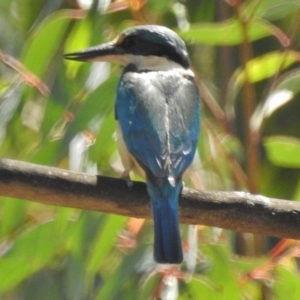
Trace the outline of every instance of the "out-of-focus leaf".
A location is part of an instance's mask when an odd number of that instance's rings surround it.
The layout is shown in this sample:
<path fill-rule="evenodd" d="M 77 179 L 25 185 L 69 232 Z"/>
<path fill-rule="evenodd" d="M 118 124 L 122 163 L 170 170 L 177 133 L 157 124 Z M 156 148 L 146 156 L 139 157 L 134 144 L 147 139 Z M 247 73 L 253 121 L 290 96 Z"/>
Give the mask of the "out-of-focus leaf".
<path fill-rule="evenodd" d="M 94 140 L 90 135 L 83 132 L 80 132 L 72 139 L 69 146 L 68 159 L 69 162 L 68 167 L 70 171 L 84 172 L 92 175 L 96 175 L 97 173 L 97 166 L 95 163 L 91 163 L 88 159 L 88 153 L 89 147 L 93 144 Z"/>
<path fill-rule="evenodd" d="M 241 25 L 237 20 L 231 19 L 226 21 L 218 23 L 204 23 L 192 24 L 189 30 L 185 32 L 179 33 L 183 39 L 190 40 L 194 43 L 202 43 L 210 45 L 236 45 L 242 43 L 244 38 L 242 34 L 242 30 Z M 271 26 L 267 23 L 260 20 L 256 20 L 249 23 L 248 34 L 248 40 L 253 41 L 272 35 L 272 30 Z"/>
<path fill-rule="evenodd" d="M 99 132 L 96 138 L 95 144 L 91 147 L 90 152 L 90 158 L 99 164 L 99 167 L 102 167 L 103 169 L 107 168 L 111 161 L 110 160 L 111 156 L 116 152 L 117 144 L 114 138 L 114 134 L 116 126 L 116 122 L 114 114 L 114 111 L 111 111 L 103 121 Z"/>
<path fill-rule="evenodd" d="M 0 100 L 4 94 L 8 91 L 10 84 L 10 82 L 2 79 L 0 81 Z"/>
<path fill-rule="evenodd" d="M 217 287 L 213 283 L 208 281 L 207 278 L 203 277 L 204 278 L 199 278 L 195 275 L 188 284 L 187 287 L 189 293 L 192 297 L 192 299 L 211 300 L 216 300 L 220 298 L 218 298 Z"/>
<path fill-rule="evenodd" d="M 60 47 L 63 38 L 67 28 L 71 21 L 70 12 L 66 10 L 60 11 L 54 13 L 45 19 L 27 42 L 24 47 L 22 58 L 23 64 L 32 72 L 39 77 L 43 78 L 46 70 L 49 66 L 49 63 Z"/>
<path fill-rule="evenodd" d="M 151 298 L 153 295 L 153 290 L 154 292 L 156 288 L 159 283 L 159 279 L 161 279 L 157 276 L 148 276 L 151 278 L 147 278 L 143 284 L 140 292 L 139 293 L 140 299 L 151 299 Z M 139 276 L 138 274 L 137 276 Z"/>
<path fill-rule="evenodd" d="M 22 201 L 17 199 L 7 198 L 1 197 L 1 203 L 0 201 L 1 207 L 1 220 L 0 233 L 0 237 L 5 237 L 3 236 L 7 235 L 14 230 L 19 226 L 25 222 L 26 214 L 26 209 L 27 205 L 25 201 Z"/>
<path fill-rule="evenodd" d="M 58 163 L 58 159 L 57 155 L 60 144 L 60 141 L 57 140 L 55 141 L 44 140 L 41 145 L 36 147 L 36 151 L 35 152 L 31 154 L 31 160 L 29 160 L 33 163 L 44 165 L 52 166 Z"/>
<path fill-rule="evenodd" d="M 108 268 L 102 275 L 103 279 L 103 284 L 101 285 L 97 294 L 93 299 L 97 300 L 124 299 L 143 299 L 139 293 L 139 285 L 142 274 L 137 273 L 138 266 L 143 263 L 142 256 L 144 252 L 143 246 L 137 248 L 134 255 L 128 254 L 115 266 L 110 261 L 106 261 Z M 127 298 L 125 295 L 126 292 Z"/>
<path fill-rule="evenodd" d="M 88 123 L 97 115 L 106 115 L 113 109 L 114 105 L 114 100 L 118 77 L 112 76 L 91 94 L 87 99 L 82 105 L 77 112 L 74 119 L 69 126 L 63 138 L 61 143 L 60 152 L 59 156 L 67 151 L 70 142 L 73 137 L 79 132 L 83 130 L 88 129 Z"/>
<path fill-rule="evenodd" d="M 288 137 L 282 136 L 273 136 L 264 139 L 264 147 L 265 147 L 268 159 L 274 164 L 278 166 L 292 168 L 300 168 L 300 140 L 295 138 Z"/>
<path fill-rule="evenodd" d="M 230 106 L 234 102 L 242 86 L 246 79 L 251 83 L 255 83 L 273 76 L 279 72 L 289 67 L 298 60 L 298 54 L 293 51 L 279 52 L 270 52 L 260 57 L 254 58 L 247 63 L 247 72 L 241 68 L 237 69 L 231 78 L 228 86 L 227 99 L 230 99 Z M 297 76 L 295 73 L 292 77 L 285 82 L 288 85 L 292 84 L 292 79 L 296 80 Z M 276 86 L 276 90 L 283 89 L 289 89 L 285 84 Z M 230 107 L 227 107 L 228 112 L 232 114 Z"/>
<path fill-rule="evenodd" d="M 278 79 L 276 88 L 277 90 L 286 89 L 291 91 L 295 94 L 299 92 L 300 90 L 300 83 L 299 85 L 300 79 L 300 69 L 298 68 L 296 68 L 291 71 L 284 74 Z"/>
<path fill-rule="evenodd" d="M 235 75 L 239 83 L 243 82 L 247 79 L 252 83 L 254 83 L 263 80 L 272 76 L 279 72 L 279 70 L 283 70 L 288 67 L 294 63 L 298 60 L 298 54 L 294 51 L 279 52 L 271 52 L 262 56 L 253 59 L 248 62 L 246 66 L 246 70 L 237 70 Z"/>
<path fill-rule="evenodd" d="M 170 9 L 170 2 L 157 0 L 152 0 L 154 1 L 150 1 L 149 4 L 154 11 L 158 11 L 163 12 L 167 10 L 169 7 Z"/>
<path fill-rule="evenodd" d="M 45 2 L 39 2 L 35 4 L 37 5 L 32 5 L 32 4 L 31 0 L 24 0 L 17 4 L 19 4 L 14 9 L 14 22 L 17 23 L 18 27 L 22 28 L 22 31 L 27 32 L 28 32 L 34 23 L 37 17 L 38 18 L 39 17 L 44 5 L 45 5 Z M 10 10 L 12 9 L 12 5 L 10 5 Z M 1 3 L 2 5 L 2 0 Z"/>
<path fill-rule="evenodd" d="M 251 127 L 253 131 L 259 131 L 262 125 L 264 120 L 269 117 L 278 109 L 282 106 L 289 102 L 293 97 L 293 92 L 292 92 L 288 90 L 276 90 L 270 94 L 264 103 L 260 105 L 258 105 L 253 114 L 250 120 L 250 127 Z"/>
<path fill-rule="evenodd" d="M 69 53 L 77 51 L 84 49 L 88 47 L 90 42 L 92 33 L 92 29 L 90 21 L 90 19 L 82 19 L 84 20 L 77 21 L 71 32 L 68 36 L 68 38 L 65 44 L 65 48 L 64 49 L 65 53 Z M 64 61 L 67 67 L 67 74 L 69 78 L 74 78 L 78 70 L 82 63 L 81 62 L 77 62 L 70 60 L 66 60 Z"/>
<path fill-rule="evenodd" d="M 128 218 L 122 216 L 112 215 L 105 215 L 106 220 L 103 224 L 97 236 L 95 237 L 94 244 L 91 248 L 91 252 L 87 264 L 87 270 L 93 273 L 98 270 L 109 253 L 116 245 L 116 241 L 119 233 L 126 223 Z"/>
<path fill-rule="evenodd" d="M 256 0 L 247 2 L 245 7 L 243 11 L 249 15 L 253 17 L 253 16 L 270 20 L 274 21 L 292 14 L 299 9 L 300 5 L 298 0 Z"/>
<path fill-rule="evenodd" d="M 295 189 L 294 194 L 292 199 L 295 200 L 300 201 L 300 180 L 299 178 L 297 185 Z"/>
<path fill-rule="evenodd" d="M 46 267 L 37 272 L 24 280 L 25 281 L 21 284 L 22 296 L 23 299 L 37 300 L 44 299 L 42 300 L 64 299 L 64 292 L 61 286 L 61 282 L 55 278 L 55 270 L 54 272 L 49 268 Z M 73 298 L 74 300 L 77 298 Z"/>
<path fill-rule="evenodd" d="M 68 247 L 73 255 L 83 260 L 83 261 L 88 259 L 90 248 L 94 241 L 95 237 L 98 233 L 103 224 L 106 220 L 106 214 L 98 213 L 87 211 L 78 211 L 79 214 L 76 218 L 76 222 L 72 229 L 72 233 L 69 240 Z"/>
<path fill-rule="evenodd" d="M 225 300 L 230 299 L 237 300 L 242 298 L 242 292 L 239 285 L 234 273 L 234 264 L 231 262 L 230 253 L 224 246 L 212 245 L 214 246 L 204 245 L 202 247 L 203 252 L 210 257 L 212 263 L 212 267 L 210 271 L 206 274 L 209 279 L 213 282 L 216 287 L 217 297 L 218 300 L 224 299 Z M 209 289 L 207 289 L 207 293 L 210 293 Z"/>
<path fill-rule="evenodd" d="M 288 299 L 291 300 L 297 300 L 299 299 L 300 291 L 300 278 L 298 273 L 296 269 L 290 270 L 284 267 L 284 266 L 280 266 L 276 268 L 276 279 L 274 282 L 274 296 L 278 299 L 285 299 L 288 294 Z"/>
<path fill-rule="evenodd" d="M 85 85 L 85 87 L 88 92 L 92 92 L 99 86 L 108 79 L 110 72 L 110 63 L 106 62 L 94 62 L 91 67 L 89 75 Z"/>
<path fill-rule="evenodd" d="M 5 254 L 2 255 L 0 262 L 0 270 L 7 275 L 1 277 L 0 286 L 0 291 L 4 292 L 10 289 L 19 283 L 27 277 L 34 273 L 46 265 L 53 256 L 58 247 L 57 240 L 53 239 L 53 234 L 55 234 L 54 227 L 53 228 L 54 222 L 49 222 L 42 224 L 37 224 L 37 226 L 29 230 L 20 236 L 15 241 L 11 241 L 11 243 Z"/>
<path fill-rule="evenodd" d="M 86 270 L 84 264 L 82 260 L 74 257 L 75 256 L 69 256 L 66 261 L 67 271 L 65 285 L 65 289 L 67 297 L 67 299 L 77 300 L 86 299 L 85 295 L 87 290 L 85 286 L 86 282 Z"/>
<path fill-rule="evenodd" d="M 15 119 L 20 119 L 19 115 L 17 116 L 14 115 L 19 105 L 21 96 L 22 87 L 19 80 L 19 82 L 15 83 L 16 84 L 11 84 L 9 88 L 6 88 L 4 93 L 1 97 L 0 102 L 0 146 L 6 135 L 6 131 L 7 125 L 11 120 L 11 119 L 15 117 Z"/>
<path fill-rule="evenodd" d="M 299 9 L 300 5 L 299 1 L 289 1 L 281 0 L 281 3 L 273 2 L 274 5 L 265 10 L 264 14 L 262 16 L 263 18 L 274 21 L 288 16 L 289 15 L 293 14 Z"/>
<path fill-rule="evenodd" d="M 47 101 L 44 115 L 43 122 L 40 129 L 44 137 L 46 137 L 53 128 L 57 122 L 63 115 L 65 111 L 65 107 L 60 103 L 56 100 L 51 97 L 49 97 Z"/>

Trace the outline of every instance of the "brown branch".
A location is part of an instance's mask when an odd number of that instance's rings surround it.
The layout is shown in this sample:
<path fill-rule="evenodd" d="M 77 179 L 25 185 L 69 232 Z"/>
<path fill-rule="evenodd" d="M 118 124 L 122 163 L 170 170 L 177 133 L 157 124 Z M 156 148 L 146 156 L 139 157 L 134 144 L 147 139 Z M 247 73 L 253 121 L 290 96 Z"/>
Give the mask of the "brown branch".
<path fill-rule="evenodd" d="M 151 213 L 149 200 L 144 183 L 134 182 L 133 187 L 129 188 L 124 180 L 99 176 L 95 176 L 63 170 L 56 168 L 42 166 L 6 159 L 0 159 L 0 196 L 5 196 L 52 205 L 68 207 L 105 212 L 140 218 L 149 218 Z M 198 191 L 184 188 L 180 202 L 180 215 L 182 223 L 195 224 L 201 224 L 229 229 L 236 231 L 249 232 L 295 239 L 300 239 L 300 203 L 286 200 L 273 199 L 262 196 L 241 192 L 224 192 Z"/>
<path fill-rule="evenodd" d="M 251 41 L 250 43 L 248 33 L 249 29 L 249 25 L 251 20 L 244 16 L 241 9 L 242 1 L 237 1 L 236 11 L 240 24 L 241 31 L 243 39 L 240 49 L 240 53 L 242 66 L 245 73 L 245 80 L 242 89 L 243 106 L 244 114 L 244 122 L 246 142 L 246 147 L 245 145 L 247 160 L 247 170 L 249 190 L 251 192 L 256 192 L 257 188 L 257 181 L 259 170 L 258 143 L 259 141 L 257 134 L 251 129 L 250 124 L 250 120 L 254 112 L 255 107 L 256 103 L 256 96 L 254 86 L 250 80 L 249 72 L 247 67 L 247 63 L 253 58 L 253 51 Z"/>

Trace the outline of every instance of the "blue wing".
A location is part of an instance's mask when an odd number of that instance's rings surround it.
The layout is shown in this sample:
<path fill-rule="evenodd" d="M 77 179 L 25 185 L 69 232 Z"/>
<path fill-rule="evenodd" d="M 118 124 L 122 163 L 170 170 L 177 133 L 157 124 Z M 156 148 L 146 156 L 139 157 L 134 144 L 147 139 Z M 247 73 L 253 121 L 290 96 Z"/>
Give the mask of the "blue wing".
<path fill-rule="evenodd" d="M 178 178 L 193 160 L 199 133 L 199 95 L 197 87 L 192 76 L 186 70 L 132 72 L 125 69 L 118 87 L 116 106 L 116 114 L 121 126 L 124 140 L 128 150 L 139 162 L 146 171 L 150 171 L 156 177 L 160 178 L 167 177 L 171 175 Z"/>
<path fill-rule="evenodd" d="M 154 256 L 156 261 L 162 263 L 180 263 L 183 257 L 182 253 L 178 217 L 178 199 L 182 185 L 180 176 L 193 160 L 199 133 L 199 97 L 198 90 L 191 73 L 185 70 L 151 71 L 138 72 L 132 65 L 125 69 L 118 87 L 116 106 L 116 114 L 121 126 L 123 138 L 129 152 L 136 158 L 147 174 L 147 187 L 152 203 L 152 208 L 154 223 Z M 174 178 L 174 182 L 169 180 L 170 176 Z"/>

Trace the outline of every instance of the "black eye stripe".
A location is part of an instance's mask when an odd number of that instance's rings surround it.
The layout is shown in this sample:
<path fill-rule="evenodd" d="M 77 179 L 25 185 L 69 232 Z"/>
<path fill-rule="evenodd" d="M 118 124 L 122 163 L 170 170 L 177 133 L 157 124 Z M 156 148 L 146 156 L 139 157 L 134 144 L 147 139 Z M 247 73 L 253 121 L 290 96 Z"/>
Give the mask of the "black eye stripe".
<path fill-rule="evenodd" d="M 147 56 L 151 55 L 165 57 L 172 60 L 186 68 L 189 67 L 189 61 L 187 56 L 182 54 L 176 47 L 174 50 L 174 46 L 167 43 L 165 44 L 160 43 L 158 40 L 152 40 L 146 39 L 141 36 L 136 35 L 132 35 L 124 38 L 119 46 L 123 49 L 125 53 L 136 55 L 142 55 Z"/>
<path fill-rule="evenodd" d="M 137 48 L 143 47 L 144 42 L 138 37 L 134 37 L 130 36 L 130 37 L 125 38 L 122 44 L 126 48 L 135 47 L 139 47 Z"/>

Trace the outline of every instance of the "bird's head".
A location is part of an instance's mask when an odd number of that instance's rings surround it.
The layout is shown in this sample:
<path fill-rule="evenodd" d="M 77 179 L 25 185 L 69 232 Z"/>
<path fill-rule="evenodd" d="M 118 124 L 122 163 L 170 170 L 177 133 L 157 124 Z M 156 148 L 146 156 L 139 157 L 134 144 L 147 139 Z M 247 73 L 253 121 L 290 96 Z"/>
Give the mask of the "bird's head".
<path fill-rule="evenodd" d="M 65 54 L 64 58 L 72 60 L 83 61 L 105 61 L 118 62 L 124 65 L 134 64 L 141 69 L 161 69 L 179 66 L 186 69 L 189 68 L 190 62 L 185 44 L 181 38 L 174 32 L 166 27 L 154 25 L 144 25 L 130 28 L 121 33 L 116 39 L 111 42 L 92 47 L 76 52 Z"/>

